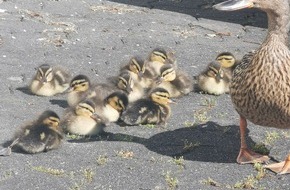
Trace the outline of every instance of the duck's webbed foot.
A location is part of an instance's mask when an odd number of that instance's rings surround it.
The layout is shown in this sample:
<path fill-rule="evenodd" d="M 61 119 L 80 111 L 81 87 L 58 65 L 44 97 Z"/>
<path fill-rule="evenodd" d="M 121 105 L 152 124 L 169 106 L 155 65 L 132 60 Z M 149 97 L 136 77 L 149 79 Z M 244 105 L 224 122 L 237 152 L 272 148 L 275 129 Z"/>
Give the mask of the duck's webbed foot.
<path fill-rule="evenodd" d="M 247 148 L 241 148 L 239 154 L 237 158 L 237 162 L 240 164 L 256 163 L 257 162 L 261 163 L 265 163 L 269 161 L 270 158 L 268 156 L 259 154 L 254 152 L 251 150 Z"/>
<path fill-rule="evenodd" d="M 290 172 L 290 154 L 289 154 L 285 161 L 277 163 L 271 164 L 265 166 L 263 167 L 269 169 L 278 174 L 289 174 Z"/>

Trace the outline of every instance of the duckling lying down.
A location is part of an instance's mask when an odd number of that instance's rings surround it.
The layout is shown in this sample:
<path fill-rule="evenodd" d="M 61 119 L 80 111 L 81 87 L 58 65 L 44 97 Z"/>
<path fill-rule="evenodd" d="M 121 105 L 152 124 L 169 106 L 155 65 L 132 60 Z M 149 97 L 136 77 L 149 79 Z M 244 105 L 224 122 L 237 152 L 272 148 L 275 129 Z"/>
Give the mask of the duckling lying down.
<path fill-rule="evenodd" d="M 60 120 L 58 116 L 55 112 L 51 111 L 45 111 L 40 115 L 38 119 L 30 124 L 23 127 L 18 130 L 15 134 L 14 139 L 11 145 L 7 148 L 1 150 L 0 155 L 7 156 L 11 154 L 11 149 L 15 146 L 25 152 L 33 154 L 36 153 L 45 152 L 59 147 L 63 138 L 62 132 L 59 126 L 59 122 Z"/>
<path fill-rule="evenodd" d="M 149 94 L 149 98 L 145 99 L 141 99 L 134 102 L 131 105 L 128 109 L 124 111 L 120 118 L 120 121 L 128 125 L 150 124 L 165 124 L 169 117 L 170 117 L 171 111 L 170 106 L 169 108 L 168 104 L 174 102 L 170 99 L 168 91 L 162 88 L 156 88 Z"/>

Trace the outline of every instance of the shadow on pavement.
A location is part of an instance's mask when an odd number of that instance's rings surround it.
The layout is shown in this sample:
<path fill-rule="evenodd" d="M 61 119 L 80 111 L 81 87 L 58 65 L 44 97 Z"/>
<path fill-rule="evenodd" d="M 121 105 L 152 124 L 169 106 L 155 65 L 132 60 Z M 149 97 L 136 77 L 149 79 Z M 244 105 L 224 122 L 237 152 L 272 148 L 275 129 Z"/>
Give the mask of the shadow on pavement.
<path fill-rule="evenodd" d="M 239 152 L 240 142 L 239 131 L 239 127 L 234 125 L 228 126 L 222 126 L 212 122 L 208 122 L 205 124 L 192 127 L 188 127 L 176 129 L 176 130 L 159 133 L 147 139 L 145 138 L 119 133 L 115 134 L 111 133 L 106 133 L 96 138 L 80 140 L 67 140 L 70 142 L 79 142 L 79 143 L 91 141 L 97 141 L 101 140 L 106 141 L 120 141 L 138 143 L 143 145 L 150 150 L 159 154 L 174 157 L 183 157 L 183 159 L 188 160 L 207 162 L 224 163 L 236 163 L 236 158 Z M 247 134 L 247 142 L 249 146 L 255 145 L 255 143 Z"/>
<path fill-rule="evenodd" d="M 196 18 L 196 19 L 203 18 L 228 22 L 240 24 L 244 26 L 247 25 L 266 28 L 267 26 L 266 14 L 258 10 L 254 9 L 243 10 L 231 12 L 223 12 L 215 10 L 212 7 L 213 5 L 226 0 L 167 0 L 109 0 L 113 2 L 131 5 L 142 7 L 145 7 L 151 9 L 157 9 L 171 11 L 190 15 Z"/>

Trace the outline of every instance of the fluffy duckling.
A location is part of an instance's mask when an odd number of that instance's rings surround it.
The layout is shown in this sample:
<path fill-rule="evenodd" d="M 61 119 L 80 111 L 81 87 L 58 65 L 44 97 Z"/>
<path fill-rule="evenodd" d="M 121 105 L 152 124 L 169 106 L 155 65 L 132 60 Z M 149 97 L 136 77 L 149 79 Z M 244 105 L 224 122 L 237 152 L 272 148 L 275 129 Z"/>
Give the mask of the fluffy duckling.
<path fill-rule="evenodd" d="M 151 124 L 164 125 L 168 119 L 169 118 L 171 113 L 171 109 L 168 104 L 173 102 L 170 98 L 168 91 L 162 88 L 154 88 L 149 95 L 149 98 L 144 99 L 140 99 L 137 101 L 131 104 L 131 106 L 124 111 L 120 119 L 121 121 L 127 125 Z"/>
<path fill-rule="evenodd" d="M 240 62 L 241 61 L 236 60 L 235 56 L 232 53 L 228 52 L 223 52 L 217 55 L 219 56 L 216 57 L 216 61 L 218 61 L 221 65 L 223 69 L 227 76 L 231 79 L 232 73 L 233 71 Z"/>
<path fill-rule="evenodd" d="M 147 61 L 145 62 L 146 66 L 146 70 L 148 70 L 148 72 L 152 73 L 154 77 L 156 77 L 160 75 L 160 68 L 165 64 L 171 64 L 175 65 L 176 63 L 176 61 L 175 56 L 173 52 L 167 52 L 163 49 L 162 49 L 156 48 L 158 49 L 155 49 L 151 52 Z"/>
<path fill-rule="evenodd" d="M 119 76 L 118 78 L 117 87 L 122 90 L 127 94 L 129 103 L 130 102 L 133 102 L 143 97 L 145 94 L 146 88 L 145 90 L 139 82 L 134 81 L 131 73 L 127 71 L 123 71 Z"/>
<path fill-rule="evenodd" d="M 95 84 L 91 84 L 91 83 L 88 77 L 84 75 L 78 75 L 72 79 L 70 84 L 70 88 L 68 91 L 67 101 L 69 105 L 69 106 L 73 107 L 75 106 L 81 101 L 86 99 L 95 98 L 103 100 L 104 99 L 109 95 L 117 90 L 118 90 L 113 84 L 101 83 Z"/>
<path fill-rule="evenodd" d="M 69 81 L 70 75 L 66 72 L 63 70 L 59 68 L 54 68 L 46 64 L 43 64 L 36 69 L 37 71 L 36 75 L 34 77 L 29 86 L 30 91 L 34 94 L 41 96 L 52 96 L 59 93 L 62 93 L 69 88 Z"/>
<path fill-rule="evenodd" d="M 229 91 L 230 78 L 226 75 L 225 74 L 220 63 L 216 61 L 212 62 L 207 66 L 207 67 L 197 78 L 197 83 L 199 88 L 203 91 L 210 94 L 219 95 L 226 93 L 230 92 Z"/>
<path fill-rule="evenodd" d="M 103 100 L 98 98 L 96 95 L 96 97 L 92 97 L 91 100 L 94 101 L 95 105 L 96 105 L 95 118 L 98 118 L 102 120 L 106 124 L 113 122 L 117 122 L 118 121 L 120 116 L 122 113 L 126 108 L 128 104 L 128 99 L 127 95 L 122 92 L 118 91 L 112 93 L 104 99 Z"/>
<path fill-rule="evenodd" d="M 126 71 L 130 72 L 130 74 L 135 82 L 138 82 L 143 88 L 147 88 L 151 87 L 153 81 L 153 77 L 154 73 L 153 73 L 149 70 L 146 69 L 146 65 L 144 61 L 144 60 L 139 57 L 132 57 L 129 62 L 129 63 L 120 69 L 120 73 Z"/>
<path fill-rule="evenodd" d="M 100 118 L 96 118 L 94 114 L 95 114 L 95 108 L 96 106 L 94 102 L 90 100 L 86 100 L 79 103 L 74 107 L 67 110 L 61 123 L 61 125 L 66 133 L 68 133 L 80 135 L 84 135 L 93 136 L 98 134 L 102 132 L 105 126 L 105 125 L 101 120 Z"/>
<path fill-rule="evenodd" d="M 84 75 L 77 75 L 72 79 L 70 83 L 70 87 L 68 91 L 67 100 L 69 106 L 72 107 L 76 106 L 78 103 L 84 99 L 85 99 L 89 92 L 91 85 L 90 81 L 88 77 Z"/>
<path fill-rule="evenodd" d="M 38 119 L 30 124 L 23 127 L 15 133 L 14 139 L 12 143 L 5 151 L 1 150 L 1 154 L 7 156 L 11 154 L 11 150 L 13 146 L 15 146 L 25 152 L 28 153 L 35 154 L 33 153 L 45 152 L 59 147 L 63 138 L 62 132 L 59 126 L 59 122 L 60 120 L 58 116 L 55 112 L 49 110 L 44 112 L 40 115 Z"/>
<path fill-rule="evenodd" d="M 171 98 L 172 97 L 179 97 L 185 95 L 189 93 L 193 90 L 193 80 L 186 74 L 178 70 L 176 70 L 172 64 L 164 64 L 160 69 L 160 76 L 157 78 L 156 83 L 156 87 L 164 88 L 165 89 L 169 92 Z"/>

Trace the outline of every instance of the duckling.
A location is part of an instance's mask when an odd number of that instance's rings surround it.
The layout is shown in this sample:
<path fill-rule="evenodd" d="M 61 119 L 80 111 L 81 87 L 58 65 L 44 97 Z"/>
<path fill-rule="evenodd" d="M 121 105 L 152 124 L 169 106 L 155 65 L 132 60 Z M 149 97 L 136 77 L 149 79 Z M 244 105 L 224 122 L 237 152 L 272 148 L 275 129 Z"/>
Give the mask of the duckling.
<path fill-rule="evenodd" d="M 133 102 L 143 97 L 145 94 L 146 89 L 145 89 L 136 81 L 134 81 L 131 73 L 127 71 L 123 71 L 119 76 L 118 78 L 117 87 L 122 90 L 127 94 L 129 103 L 130 102 Z"/>
<path fill-rule="evenodd" d="M 166 90 L 162 88 L 155 88 L 150 93 L 148 98 L 140 99 L 137 101 L 132 103 L 123 113 L 120 119 L 121 121 L 127 125 L 151 124 L 164 125 L 170 116 L 171 114 L 171 109 L 169 105 L 168 104 L 173 102 L 170 98 L 169 92 Z"/>
<path fill-rule="evenodd" d="M 249 53 L 244 56 L 240 64 L 235 68 L 231 82 L 230 89 L 230 93 L 233 104 L 240 117 L 240 132 L 241 144 L 239 154 L 236 161 L 241 164 L 261 162 L 269 162 L 269 156 L 259 154 L 249 149 L 246 142 L 247 120 L 257 125 L 268 127 L 273 127 L 283 129 L 290 129 L 290 115 L 289 107 L 290 101 L 289 97 L 290 91 L 289 77 L 290 75 L 290 51 L 288 45 L 288 37 L 290 14 L 289 2 L 284 0 L 230 0 L 214 5 L 215 10 L 230 11 L 248 8 L 257 8 L 267 13 L 268 21 L 268 34 L 261 46 L 254 52 Z M 290 173 L 290 153 L 283 162 L 266 165 L 267 168 L 279 174 L 283 174 Z"/>
<path fill-rule="evenodd" d="M 165 64 L 171 64 L 176 65 L 176 60 L 175 56 L 173 52 L 167 52 L 163 49 L 156 48 L 151 52 L 147 61 L 145 61 L 146 66 L 146 70 L 148 70 L 148 72 L 153 74 L 154 77 L 156 77 L 160 75 L 160 68 Z"/>
<path fill-rule="evenodd" d="M 135 82 L 137 82 L 144 88 L 150 88 L 152 84 L 153 80 L 153 73 L 149 70 L 146 69 L 146 65 L 143 59 L 139 57 L 136 56 L 131 58 L 128 64 L 127 64 L 123 67 L 120 69 L 120 73 L 126 71 L 130 72 L 130 74 Z"/>
<path fill-rule="evenodd" d="M 84 75 L 77 75 L 72 79 L 70 83 L 70 87 L 68 91 L 67 98 L 68 105 L 72 107 L 76 106 L 81 100 L 85 99 L 89 92 L 91 85 L 91 83 L 88 77 Z"/>
<path fill-rule="evenodd" d="M 109 95 L 119 89 L 110 83 L 112 82 L 106 83 L 102 83 L 92 84 L 87 76 L 83 75 L 78 75 L 72 79 L 70 84 L 70 88 L 68 91 L 67 101 L 69 105 L 69 106 L 73 107 L 77 105 L 80 101 L 87 99 L 89 99 L 95 97 L 99 99 L 104 99 Z"/>
<path fill-rule="evenodd" d="M 240 62 L 241 61 L 236 60 L 235 56 L 232 53 L 228 52 L 223 52 L 217 55 L 219 56 L 216 57 L 216 61 L 218 61 L 221 65 L 226 75 L 229 76 L 230 80 L 232 77 L 232 73 L 233 71 Z"/>
<path fill-rule="evenodd" d="M 98 134 L 102 132 L 106 125 L 105 124 L 100 118 L 95 117 L 95 108 L 96 106 L 94 102 L 90 100 L 85 100 L 80 102 L 75 106 L 75 107 L 67 109 L 62 120 L 61 125 L 66 133 L 81 135 L 93 136 Z"/>
<path fill-rule="evenodd" d="M 70 75 L 66 72 L 60 68 L 55 67 L 55 68 L 52 67 L 46 64 L 43 64 L 36 69 L 37 71 L 36 75 L 34 77 L 29 86 L 31 92 L 34 94 L 41 96 L 54 96 L 55 94 L 62 93 L 68 89 L 69 87 L 69 81 Z"/>
<path fill-rule="evenodd" d="M 128 104 L 128 99 L 127 95 L 122 92 L 118 91 L 112 93 L 104 99 L 99 99 L 99 97 L 97 96 L 91 98 L 90 100 L 94 101 L 95 105 L 96 105 L 95 114 L 95 118 L 98 118 L 102 120 L 106 125 L 112 122 L 116 122 L 118 121 L 120 116 L 122 113 L 126 108 Z"/>
<path fill-rule="evenodd" d="M 63 138 L 62 132 L 59 126 L 60 119 L 56 113 L 49 110 L 42 113 L 37 120 L 28 125 L 24 126 L 15 133 L 13 143 L 4 151 L 0 151 L 2 155 L 7 156 L 11 154 L 11 149 L 15 146 L 25 152 L 33 154 L 36 153 L 45 152 L 59 147 Z"/>
<path fill-rule="evenodd" d="M 211 62 L 203 72 L 198 75 L 197 80 L 197 84 L 200 89 L 201 90 L 207 93 L 215 95 L 220 95 L 226 93 L 230 92 L 229 91 L 230 78 L 226 75 L 225 74 L 222 68 L 220 63 L 216 61 L 212 62 Z"/>
<path fill-rule="evenodd" d="M 174 67 L 172 64 L 164 64 L 160 69 L 160 75 L 156 80 L 156 86 L 154 87 L 158 87 L 166 89 L 169 93 L 171 98 L 172 97 L 178 97 L 189 94 L 193 89 L 193 81 L 187 74 L 176 69 Z"/>

